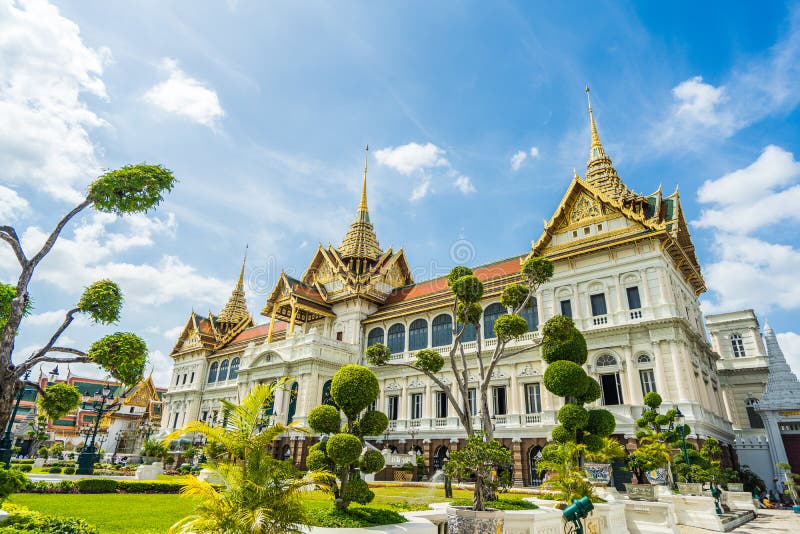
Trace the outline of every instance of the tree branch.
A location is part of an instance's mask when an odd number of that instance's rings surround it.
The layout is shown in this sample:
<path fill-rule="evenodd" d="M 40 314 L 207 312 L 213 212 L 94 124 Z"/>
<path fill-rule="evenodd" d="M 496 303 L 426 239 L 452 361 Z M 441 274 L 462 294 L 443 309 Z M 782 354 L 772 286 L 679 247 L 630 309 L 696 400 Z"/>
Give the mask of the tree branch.
<path fill-rule="evenodd" d="M 24 268 L 27 262 L 27 261 L 18 236 L 14 228 L 10 226 L 0 226 L 0 239 L 8 242 L 17 257 L 19 263 Z"/>
<path fill-rule="evenodd" d="M 63 229 L 70 220 L 81 211 L 93 203 L 93 200 L 86 198 L 72 210 L 60 220 L 40 250 L 30 261 L 31 267 L 31 271 L 35 268 L 45 255 L 49 253 Z"/>
<path fill-rule="evenodd" d="M 468 428 L 464 413 L 460 408 L 454 396 L 453 396 L 451 388 L 436 376 L 429 370 L 406 363 L 395 363 L 393 364 L 384 364 L 388 366 L 402 366 L 410 368 L 416 371 L 422 371 L 427 376 L 436 384 L 441 388 L 443 392 L 447 395 L 450 402 L 454 407 L 458 416 L 462 423 Z"/>
<path fill-rule="evenodd" d="M 61 363 L 91 363 L 86 353 L 76 349 L 65 347 L 51 347 L 48 352 L 30 359 L 23 364 L 19 366 L 15 370 L 17 374 L 23 373 L 29 369 L 40 363 L 46 362 Z M 65 353 L 77 355 L 73 358 L 65 358 L 47 355 L 53 352 Z"/>

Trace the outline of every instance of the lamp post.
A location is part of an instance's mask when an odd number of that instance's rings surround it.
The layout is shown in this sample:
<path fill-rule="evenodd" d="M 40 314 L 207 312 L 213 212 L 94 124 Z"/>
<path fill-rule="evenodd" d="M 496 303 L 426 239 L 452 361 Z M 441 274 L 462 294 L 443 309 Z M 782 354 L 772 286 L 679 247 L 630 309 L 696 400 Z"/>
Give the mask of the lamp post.
<path fill-rule="evenodd" d="M 685 427 L 684 423 L 685 417 L 680 410 L 679 407 L 676 407 L 675 412 L 675 421 L 678 425 L 679 431 L 681 438 L 681 444 L 685 462 L 687 466 L 687 481 L 692 482 L 690 467 L 690 462 L 687 447 L 685 431 Z"/>
<path fill-rule="evenodd" d="M 99 455 L 95 453 L 95 443 L 100 421 L 103 415 L 107 410 L 106 402 L 111 399 L 112 391 L 110 386 L 107 383 L 102 389 L 96 393 L 93 402 L 93 408 L 96 414 L 91 433 L 87 432 L 83 448 L 78 458 L 78 467 L 75 473 L 81 475 L 92 474 L 94 464 L 97 460 Z"/>
<path fill-rule="evenodd" d="M 409 433 L 411 437 L 411 450 L 415 452 L 416 454 L 415 443 L 415 438 L 419 431 L 417 427 L 413 427 L 409 429 Z"/>
<path fill-rule="evenodd" d="M 21 400 L 23 396 L 25 388 L 25 384 L 29 378 L 31 371 L 29 370 L 25 373 L 22 386 L 16 396 L 16 402 L 5 430 L 2 440 L 0 440 L 0 460 L 4 465 L 5 469 L 9 469 L 11 460 L 13 443 L 11 435 L 13 427 Z"/>

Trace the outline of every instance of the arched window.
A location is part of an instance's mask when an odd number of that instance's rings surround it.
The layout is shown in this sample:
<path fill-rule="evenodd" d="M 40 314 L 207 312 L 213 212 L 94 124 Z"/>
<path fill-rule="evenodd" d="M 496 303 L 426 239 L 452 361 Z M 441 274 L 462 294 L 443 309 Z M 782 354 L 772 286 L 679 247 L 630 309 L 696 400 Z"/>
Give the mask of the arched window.
<path fill-rule="evenodd" d="M 471 323 L 468 323 L 465 328 L 461 338 L 461 342 L 464 343 L 474 341 L 476 341 L 477 337 L 477 333 L 475 325 Z M 458 323 L 458 328 L 461 329 L 462 327 L 461 323 Z"/>
<path fill-rule="evenodd" d="M 210 368 L 208 378 L 208 383 L 212 383 L 216 382 L 217 378 L 218 368 L 218 364 L 217 362 L 213 362 Z"/>
<path fill-rule="evenodd" d="M 537 463 L 542 459 L 541 447 L 537 446 L 534 446 L 529 449 L 528 456 L 529 468 L 530 486 L 537 487 L 541 485 L 544 472 L 540 473 L 537 467 Z"/>
<path fill-rule="evenodd" d="M 423 319 L 417 319 L 412 322 L 409 327 L 409 350 L 419 350 L 427 347 L 428 327 L 427 321 Z"/>
<path fill-rule="evenodd" d="M 389 328 L 387 337 L 388 339 L 388 346 L 392 354 L 398 354 L 405 351 L 405 325 L 398 323 L 393 325 Z"/>
<path fill-rule="evenodd" d="M 299 386 L 298 382 L 294 382 L 290 390 L 290 400 L 288 409 L 287 414 L 287 424 L 292 423 L 297 407 L 297 401 Z"/>
<path fill-rule="evenodd" d="M 367 342 L 367 346 L 371 346 L 378 343 L 384 344 L 384 333 L 383 328 L 377 327 L 369 331 L 368 336 Z"/>
<path fill-rule="evenodd" d="M 238 376 L 238 370 L 240 366 L 240 357 L 236 357 L 231 361 L 228 379 L 236 379 Z"/>
<path fill-rule="evenodd" d="M 642 364 L 648 364 L 652 362 L 652 360 L 650 356 L 646 354 L 643 354 L 637 357 L 637 363 Z"/>
<path fill-rule="evenodd" d="M 538 330 L 538 307 L 537 303 L 536 298 L 532 297 L 529 301 L 527 306 L 521 310 L 520 310 L 519 314 L 525 319 L 528 325 L 528 331 L 534 331 Z"/>
<path fill-rule="evenodd" d="M 603 354 L 598 358 L 596 363 L 597 367 L 612 367 L 617 365 L 617 359 L 613 355 L 607 354 Z"/>
<path fill-rule="evenodd" d="M 484 310 L 483 329 L 484 338 L 488 339 L 496 337 L 494 331 L 494 325 L 498 317 L 503 314 L 507 313 L 507 310 L 499 303 L 493 303 Z"/>
<path fill-rule="evenodd" d="M 330 392 L 332 380 L 327 380 L 324 384 L 322 390 L 321 403 L 325 405 L 335 406 L 335 403 Z"/>
<path fill-rule="evenodd" d="M 223 381 L 227 380 L 228 376 L 227 377 L 228 373 L 229 362 L 228 360 L 224 360 L 221 364 L 219 370 L 218 381 Z"/>
<path fill-rule="evenodd" d="M 441 314 L 434 318 L 432 322 L 432 347 L 444 346 L 452 344 L 452 319 L 450 315 L 446 314 Z"/>
<path fill-rule="evenodd" d="M 756 408 L 758 405 L 758 400 L 754 398 L 748 398 L 745 402 L 748 419 L 751 428 L 756 429 L 761 429 L 765 428 L 764 423 L 760 415 L 756 410 Z"/>
<path fill-rule="evenodd" d="M 732 349 L 734 357 L 743 357 L 746 355 L 742 337 L 741 334 L 735 333 L 730 336 Z"/>

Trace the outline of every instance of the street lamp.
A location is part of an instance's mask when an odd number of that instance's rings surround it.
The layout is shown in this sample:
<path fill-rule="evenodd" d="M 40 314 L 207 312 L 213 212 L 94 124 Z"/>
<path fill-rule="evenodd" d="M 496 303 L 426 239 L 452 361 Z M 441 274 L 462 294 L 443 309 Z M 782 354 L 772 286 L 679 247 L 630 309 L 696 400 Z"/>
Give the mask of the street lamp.
<path fill-rule="evenodd" d="M 110 386 L 107 383 L 102 389 L 97 392 L 93 400 L 93 408 L 96 414 L 91 433 L 87 432 L 83 448 L 78 458 L 78 467 L 75 473 L 81 475 L 92 474 L 94 464 L 99 458 L 99 454 L 95 454 L 95 443 L 100 421 L 103 415 L 109 409 L 106 405 L 107 401 L 111 399 L 112 391 Z"/>
<path fill-rule="evenodd" d="M 687 481 L 692 482 L 690 467 L 690 462 L 687 447 L 685 431 L 685 424 L 684 426 L 685 417 L 676 405 L 674 419 L 678 426 L 679 432 L 681 437 L 681 441 L 682 449 L 684 455 L 684 459 L 687 466 Z"/>
<path fill-rule="evenodd" d="M 416 452 L 415 445 L 415 438 L 419 431 L 416 427 L 412 427 L 411 429 L 410 427 L 409 433 L 411 437 L 411 442 L 412 440 L 411 447 L 412 451 Z"/>
<path fill-rule="evenodd" d="M 16 417 L 20 402 L 24 394 L 25 385 L 30 376 L 31 371 L 29 370 L 25 372 L 22 386 L 17 392 L 15 405 L 5 430 L 2 440 L 0 440 L 0 460 L 4 465 L 5 469 L 9 469 L 11 460 L 13 444 L 11 434 Z"/>

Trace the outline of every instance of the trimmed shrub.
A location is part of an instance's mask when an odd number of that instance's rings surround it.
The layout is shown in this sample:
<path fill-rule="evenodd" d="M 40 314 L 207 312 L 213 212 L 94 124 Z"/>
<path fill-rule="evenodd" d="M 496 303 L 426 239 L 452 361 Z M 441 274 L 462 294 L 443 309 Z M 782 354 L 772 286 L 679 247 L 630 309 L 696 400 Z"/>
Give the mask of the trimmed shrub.
<path fill-rule="evenodd" d="M 588 352 L 585 338 L 575 326 L 571 318 L 561 315 L 557 315 L 546 321 L 542 329 L 543 340 L 542 347 L 542 358 L 549 364 L 559 361 L 570 361 L 580 365 L 586 363 Z"/>
<path fill-rule="evenodd" d="M 604 444 L 603 439 L 599 436 L 592 434 L 585 434 L 583 437 L 583 441 L 587 448 L 591 452 L 595 452 L 599 451 L 603 448 Z"/>
<path fill-rule="evenodd" d="M 450 271 L 447 276 L 447 286 L 451 288 L 457 280 L 465 276 L 472 275 L 473 271 L 469 268 L 465 266 L 455 266 Z"/>
<path fill-rule="evenodd" d="M 338 465 L 343 466 L 357 462 L 361 454 L 362 446 L 361 440 L 358 437 L 351 434 L 340 433 L 332 436 L 328 440 L 326 446 L 326 454 Z"/>
<path fill-rule="evenodd" d="M 563 425 L 556 425 L 551 432 L 551 436 L 553 440 L 558 443 L 565 443 L 568 441 L 575 439 L 575 430 L 571 431 L 566 429 Z"/>
<path fill-rule="evenodd" d="M 662 397 L 656 392 L 650 392 L 645 395 L 643 400 L 645 405 L 652 409 L 657 409 L 662 403 Z"/>
<path fill-rule="evenodd" d="M 27 533 L 48 534 L 101 534 L 98 529 L 82 520 L 68 517 L 58 517 L 47 515 L 18 506 L 11 506 L 8 510 L 10 514 L 6 522 L 0 525 L 0 534 L 23 534 Z"/>
<path fill-rule="evenodd" d="M 309 469 L 314 471 L 321 470 L 330 470 L 334 467 L 323 451 L 318 449 L 316 450 L 309 450 L 306 460 L 306 464 Z"/>
<path fill-rule="evenodd" d="M 331 384 L 331 395 L 336 403 L 349 418 L 355 419 L 359 413 L 369 406 L 380 393 L 379 381 L 371 370 L 362 366 L 350 364 L 343 367 L 334 375 Z"/>
<path fill-rule="evenodd" d="M 524 334 L 528 331 L 528 324 L 524 318 L 517 314 L 503 314 L 498 317 L 494 325 L 494 332 L 499 340 L 503 341 L 507 341 L 511 339 L 516 338 Z"/>
<path fill-rule="evenodd" d="M 53 466 L 48 469 L 48 473 L 53 474 L 61 474 L 62 470 L 62 468 L 61 467 Z"/>
<path fill-rule="evenodd" d="M 431 349 L 423 349 L 416 353 L 416 361 L 414 362 L 414 366 L 422 369 L 426 369 L 434 373 L 440 371 L 444 364 L 444 360 L 441 354 Z"/>
<path fill-rule="evenodd" d="M 555 361 L 547 366 L 543 376 L 543 381 L 547 389 L 558 396 L 565 397 L 573 397 L 582 393 L 586 388 L 587 375 L 581 366 L 571 361 Z"/>
<path fill-rule="evenodd" d="M 309 525 L 330 528 L 360 528 L 374 526 L 405 523 L 407 519 L 395 511 L 368 507 L 359 507 L 341 511 L 334 509 L 314 508 L 306 511 Z"/>
<path fill-rule="evenodd" d="M 117 489 L 118 483 L 116 480 L 99 478 L 88 478 L 77 481 L 76 485 L 80 493 L 115 493 Z"/>
<path fill-rule="evenodd" d="M 466 304 L 463 302 L 459 302 L 457 309 L 457 321 L 461 324 L 476 324 L 480 322 L 483 309 L 478 303 L 470 303 Z"/>
<path fill-rule="evenodd" d="M 22 464 L 18 466 L 18 469 L 22 472 L 31 472 L 32 470 L 32 465 L 28 464 Z"/>
<path fill-rule="evenodd" d="M 354 478 L 345 485 L 342 491 L 342 495 L 344 499 L 361 504 L 367 504 L 373 500 L 375 494 L 369 488 L 368 484 L 360 478 Z"/>
<path fill-rule="evenodd" d="M 551 278 L 554 272 L 554 264 L 544 257 L 538 256 L 529 256 L 522 264 L 521 269 L 521 273 L 528 282 L 529 285 L 541 285 Z"/>
<path fill-rule="evenodd" d="M 475 276 L 470 274 L 459 278 L 450 285 L 451 291 L 455 294 L 459 301 L 470 303 L 480 301 L 483 295 L 483 283 Z"/>
<path fill-rule="evenodd" d="M 380 343 L 375 343 L 366 349 L 366 358 L 369 363 L 373 365 L 384 365 L 390 360 L 391 353 L 387 345 Z"/>
<path fill-rule="evenodd" d="M 27 478 L 23 473 L 17 470 L 7 469 L 0 469 L 0 504 L 2 504 L 4 500 L 14 493 L 18 492 L 26 486 Z"/>
<path fill-rule="evenodd" d="M 362 473 L 369 474 L 378 472 L 384 467 L 385 461 L 381 452 L 373 449 L 370 449 L 363 454 L 359 464 L 359 468 Z"/>
<path fill-rule="evenodd" d="M 594 409 L 588 411 L 588 419 L 587 430 L 593 434 L 603 437 L 608 437 L 613 433 L 616 427 L 616 423 L 614 415 L 610 411 L 603 409 Z"/>
<path fill-rule="evenodd" d="M 63 469 L 63 473 L 69 475 L 70 475 L 74 474 L 76 469 L 73 467 L 66 467 Z"/>
<path fill-rule="evenodd" d="M 575 398 L 580 403 L 585 404 L 593 402 L 600 398 L 602 394 L 602 390 L 600 385 L 597 380 L 587 375 L 587 382 L 584 391 Z"/>
<path fill-rule="evenodd" d="M 377 436 L 383 433 L 388 428 L 389 422 L 387 415 L 380 411 L 374 410 L 370 410 L 364 414 L 359 422 L 360 432 L 365 436 Z"/>
<path fill-rule="evenodd" d="M 515 283 L 511 283 L 506 285 L 502 293 L 500 301 L 503 306 L 515 310 L 524 302 L 527 297 L 529 292 L 529 288 L 523 284 Z"/>
<path fill-rule="evenodd" d="M 585 428 L 589 421 L 589 414 L 584 407 L 573 404 L 566 404 L 558 411 L 558 420 L 567 430 L 577 430 Z"/>

